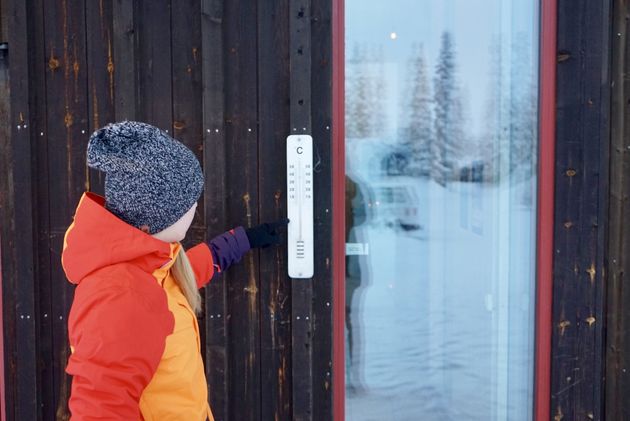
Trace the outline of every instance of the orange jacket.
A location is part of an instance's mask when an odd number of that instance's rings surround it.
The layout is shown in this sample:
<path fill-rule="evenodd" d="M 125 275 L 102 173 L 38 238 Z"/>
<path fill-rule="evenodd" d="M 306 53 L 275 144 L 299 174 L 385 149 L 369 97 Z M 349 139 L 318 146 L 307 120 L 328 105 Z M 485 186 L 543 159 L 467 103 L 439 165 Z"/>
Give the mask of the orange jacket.
<path fill-rule="evenodd" d="M 102 420 L 180 420 L 191 421 L 213 419 L 207 400 L 207 386 L 200 350 L 199 328 L 196 317 L 170 273 L 169 269 L 181 248 L 178 243 L 163 242 L 122 221 L 104 207 L 104 197 L 86 191 L 78 204 L 73 222 L 66 231 L 62 256 L 62 264 L 69 281 L 77 285 L 68 321 L 68 329 L 71 354 L 65 371 L 73 377 L 69 406 L 73 421 Z M 208 283 L 214 272 L 212 253 L 206 243 L 201 243 L 186 252 L 194 270 L 199 289 Z"/>

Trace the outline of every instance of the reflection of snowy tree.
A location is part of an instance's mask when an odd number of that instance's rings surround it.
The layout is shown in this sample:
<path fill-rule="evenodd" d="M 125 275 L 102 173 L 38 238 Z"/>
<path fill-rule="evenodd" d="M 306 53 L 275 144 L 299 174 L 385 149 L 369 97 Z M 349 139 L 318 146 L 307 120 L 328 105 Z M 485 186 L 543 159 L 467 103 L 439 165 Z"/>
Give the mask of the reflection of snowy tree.
<path fill-rule="evenodd" d="M 453 136 L 456 146 L 456 167 L 453 169 L 457 171 L 455 176 L 459 178 L 464 167 L 468 170 L 479 158 L 479 146 L 477 142 L 477 138 L 472 135 L 470 130 L 465 130 L 471 126 L 470 101 L 468 89 L 456 87 L 455 94 L 453 101 L 453 119 L 455 123 L 452 130 Z"/>
<path fill-rule="evenodd" d="M 489 50 L 489 62 L 488 87 L 486 91 L 489 94 L 486 100 L 484 124 L 483 130 L 484 134 L 484 141 L 480 149 L 485 168 L 484 172 L 486 181 L 493 182 L 498 180 L 499 164 L 499 140 L 501 132 L 500 110 L 501 100 L 501 62 L 500 58 L 501 52 L 500 43 L 497 38 L 493 38 Z"/>
<path fill-rule="evenodd" d="M 531 41 L 527 34 L 522 33 L 515 35 L 513 43 L 504 47 L 510 50 L 503 52 L 499 40 L 495 38 L 490 49 L 490 66 L 488 96 L 486 103 L 484 135 L 485 140 L 482 150 L 486 168 L 487 180 L 495 182 L 510 177 L 511 182 L 520 182 L 532 178 L 536 160 L 535 146 L 536 132 L 536 83 L 532 66 Z"/>
<path fill-rule="evenodd" d="M 386 87 L 384 69 L 384 55 L 382 45 L 377 46 L 372 52 L 371 63 L 373 63 L 373 71 L 371 77 L 372 96 L 370 101 L 371 129 L 371 136 L 376 137 L 381 137 L 384 132 L 386 117 L 385 108 L 383 105 L 385 101 L 386 91 Z"/>
<path fill-rule="evenodd" d="M 369 49 L 365 46 L 355 45 L 351 56 L 348 60 L 346 66 L 346 99 L 347 103 L 346 110 L 346 132 L 348 137 L 355 138 L 362 138 L 375 137 L 382 134 L 385 120 L 383 103 L 386 90 L 383 67 L 383 52 L 381 47 Z"/>
<path fill-rule="evenodd" d="M 431 144 L 431 156 L 432 162 L 431 177 L 440 184 L 444 184 L 454 176 L 454 172 L 458 164 L 461 153 L 461 148 L 464 141 L 461 136 L 463 132 L 462 123 L 460 119 L 462 110 L 461 99 L 458 93 L 456 78 L 456 70 L 454 44 L 450 32 L 443 32 L 441 46 L 434 80 L 435 116 L 434 125 L 435 135 L 434 140 Z"/>
<path fill-rule="evenodd" d="M 347 67 L 346 88 L 347 96 L 346 119 L 345 125 L 347 136 L 351 138 L 363 138 L 369 136 L 370 126 L 370 118 L 369 101 L 370 97 L 369 86 L 369 82 L 366 65 L 366 55 L 364 50 L 359 45 L 355 45 L 351 57 L 348 61 Z"/>
<path fill-rule="evenodd" d="M 408 108 L 408 125 L 403 133 L 403 147 L 409 158 L 407 172 L 414 176 L 429 176 L 431 164 L 431 150 L 430 152 L 432 133 L 432 101 L 423 49 L 421 44 L 420 46 L 414 46 L 409 65 L 409 69 L 411 77 L 408 90 L 409 97 Z"/>
<path fill-rule="evenodd" d="M 510 130 L 511 134 L 510 145 L 510 172 L 515 182 L 523 181 L 531 178 L 533 174 L 533 164 L 535 160 L 536 117 L 537 111 L 535 84 L 531 56 L 531 44 L 527 33 L 520 33 L 515 36 L 514 46 L 512 50 L 511 70 L 512 76 L 510 110 Z"/>

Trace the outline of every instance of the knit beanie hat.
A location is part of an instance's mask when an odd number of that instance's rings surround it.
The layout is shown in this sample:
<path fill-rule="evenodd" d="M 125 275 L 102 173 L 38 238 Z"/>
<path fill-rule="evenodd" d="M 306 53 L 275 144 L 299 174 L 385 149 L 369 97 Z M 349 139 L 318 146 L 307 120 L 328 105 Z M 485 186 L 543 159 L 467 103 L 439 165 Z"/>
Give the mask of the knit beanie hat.
<path fill-rule="evenodd" d="M 106 172 L 105 181 L 105 207 L 122 220 L 138 228 L 148 224 L 150 234 L 154 234 L 172 225 L 184 215 L 198 199 L 203 189 L 204 180 L 200 165 L 193 152 L 184 145 L 156 127 L 142 122 L 130 121 L 124 121 L 109 124 L 93 133 L 90 137 L 87 149 L 87 166 Z"/>

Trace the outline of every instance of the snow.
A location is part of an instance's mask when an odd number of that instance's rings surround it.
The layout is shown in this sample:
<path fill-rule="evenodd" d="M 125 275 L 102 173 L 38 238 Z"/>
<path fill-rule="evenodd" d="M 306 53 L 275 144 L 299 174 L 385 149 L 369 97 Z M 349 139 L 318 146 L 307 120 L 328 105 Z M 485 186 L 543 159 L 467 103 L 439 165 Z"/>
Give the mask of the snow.
<path fill-rule="evenodd" d="M 348 175 L 356 181 L 368 207 L 368 220 L 352 229 L 348 242 L 369 243 L 369 256 L 348 256 L 347 302 L 351 305 L 353 356 L 349 355 L 350 343 L 346 340 L 346 417 L 347 421 L 392 420 L 531 420 L 534 346 L 534 206 L 523 199 L 533 187 L 533 181 L 520 185 L 481 183 L 451 182 L 444 187 L 424 178 L 371 176 L 359 156 L 353 156 Z M 408 197 L 417 202 L 418 214 L 407 218 L 405 222 L 416 222 L 422 229 L 410 230 L 383 223 L 386 213 L 379 212 L 378 196 L 373 187 L 385 185 L 415 190 Z"/>

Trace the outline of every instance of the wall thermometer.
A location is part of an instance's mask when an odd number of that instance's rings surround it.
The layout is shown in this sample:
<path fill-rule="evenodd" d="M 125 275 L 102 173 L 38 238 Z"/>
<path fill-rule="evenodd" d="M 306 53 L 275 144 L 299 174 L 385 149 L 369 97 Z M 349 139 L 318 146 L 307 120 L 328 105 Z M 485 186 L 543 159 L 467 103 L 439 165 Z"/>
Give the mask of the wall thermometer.
<path fill-rule="evenodd" d="M 312 151 L 313 141 L 311 135 L 289 135 L 287 139 L 287 215 L 290 221 L 288 227 L 288 273 L 291 278 L 312 278 L 314 273 L 313 224 L 313 174 Z"/>

